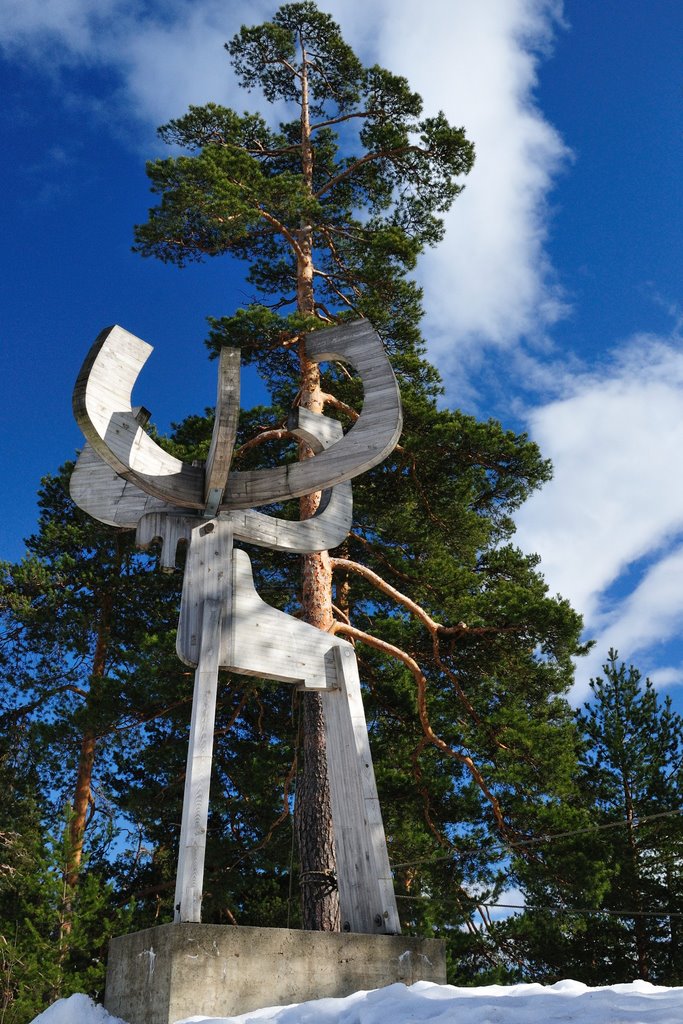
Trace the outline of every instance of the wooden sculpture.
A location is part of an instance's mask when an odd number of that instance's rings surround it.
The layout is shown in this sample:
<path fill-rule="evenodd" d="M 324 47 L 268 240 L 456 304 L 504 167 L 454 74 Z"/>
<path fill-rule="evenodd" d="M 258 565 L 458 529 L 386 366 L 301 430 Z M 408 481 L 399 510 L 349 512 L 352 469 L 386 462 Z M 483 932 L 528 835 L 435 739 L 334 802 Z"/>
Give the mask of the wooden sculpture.
<path fill-rule="evenodd" d="M 345 435 L 338 421 L 297 408 L 290 420 L 290 430 L 310 446 L 315 456 L 292 465 L 245 472 L 230 470 L 239 410 L 239 350 L 226 348 L 221 351 L 215 421 L 209 455 L 204 468 L 185 464 L 161 449 L 143 429 L 150 415 L 131 406 L 131 389 L 153 348 L 118 326 L 103 330 L 92 346 L 76 382 L 73 401 L 75 416 L 87 440 L 71 478 L 71 496 L 83 510 L 104 523 L 136 530 L 137 543 L 143 547 L 160 540 L 162 567 L 174 568 L 178 542 L 188 543 L 176 650 L 184 663 L 196 668 L 175 897 L 176 921 L 200 921 L 218 669 L 284 682 L 323 693 L 331 799 L 342 922 L 346 931 L 397 934 L 400 928 L 367 733 L 355 653 L 352 645 L 265 604 L 255 590 L 249 556 L 232 546 L 235 539 L 278 550 L 303 553 L 324 550 L 342 543 L 350 528 L 352 516 L 351 478 L 379 463 L 393 450 L 401 431 L 401 409 L 397 384 L 380 340 L 365 320 L 308 335 L 305 352 L 314 361 L 340 360 L 357 369 L 364 387 L 364 405 L 358 420 Z M 309 521 L 293 522 L 262 514 L 253 507 L 298 497 L 323 490 L 319 511 Z"/>

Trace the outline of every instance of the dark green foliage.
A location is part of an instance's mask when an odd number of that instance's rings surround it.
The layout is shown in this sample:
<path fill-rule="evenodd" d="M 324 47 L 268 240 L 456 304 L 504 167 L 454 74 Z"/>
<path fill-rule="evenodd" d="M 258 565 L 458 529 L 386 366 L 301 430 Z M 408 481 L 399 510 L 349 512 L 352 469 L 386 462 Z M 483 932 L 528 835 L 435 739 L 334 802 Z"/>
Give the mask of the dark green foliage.
<path fill-rule="evenodd" d="M 397 870 L 406 925 L 417 930 L 468 921 L 476 904 L 469 890 L 501 888 L 506 844 L 533 831 L 567 791 L 573 763 L 573 725 L 562 695 L 572 679 L 571 656 L 579 651 L 580 620 L 565 602 L 550 598 L 533 558 L 512 546 L 512 512 L 549 477 L 550 468 L 527 438 L 437 407 L 442 388 L 438 373 L 424 358 L 419 329 L 421 293 L 410 276 L 422 251 L 442 238 L 441 214 L 452 204 L 473 161 L 473 150 L 462 129 L 449 126 L 442 115 L 424 117 L 421 101 L 404 80 L 379 67 L 364 68 L 343 41 L 337 25 L 310 2 L 284 5 L 267 24 L 242 30 L 227 47 L 242 86 L 294 107 L 295 119 L 274 129 L 261 117 L 207 104 L 160 128 L 161 138 L 190 154 L 150 163 L 148 172 L 159 203 L 136 231 L 137 250 L 175 264 L 225 254 L 247 260 L 257 302 L 228 316 L 212 318 L 208 346 L 239 345 L 246 360 L 256 362 L 273 398 L 273 408 L 243 419 L 243 441 L 255 430 L 281 426 L 299 385 L 296 347 L 287 345 L 302 333 L 348 316 L 366 315 L 384 339 L 401 387 L 406 419 L 400 448 L 389 461 L 355 482 L 354 530 L 338 555 L 386 580 L 388 588 L 342 565 L 335 570 L 335 603 L 369 639 L 358 646 L 380 791 L 394 863 L 420 861 L 452 851 L 451 859 Z M 297 610 L 295 560 L 258 550 L 251 552 L 260 591 L 267 600 Z M 363 404 L 359 383 L 331 365 L 324 369 L 322 390 L 354 409 Z M 178 428 L 174 444 L 186 444 L 185 458 L 205 451 L 210 427 L 195 419 Z M 302 246 L 310 240 L 316 315 L 301 313 Z M 418 603 L 446 632 L 432 632 L 408 611 L 400 593 Z M 263 446 L 248 450 L 249 466 L 295 455 Z M 246 710 L 222 756 L 229 761 L 248 718 Z M 261 734 L 279 751 L 276 703 L 272 726 Z M 277 774 L 282 780 L 289 758 L 283 756 Z"/>
<path fill-rule="evenodd" d="M 154 559 L 135 551 L 132 533 L 104 527 L 76 508 L 67 493 L 69 465 L 56 476 L 44 478 L 39 496 L 39 531 L 27 541 L 27 556 L 19 565 L 0 565 L 0 603 L 7 654 L 3 681 L 19 698 L 9 718 L 40 712 L 41 768 L 50 770 L 49 782 L 60 806 L 71 799 L 70 785 L 78 755 L 80 737 L 89 728 L 101 740 L 95 784 L 107 790 L 107 772 L 114 770 L 117 751 L 125 748 L 129 727 L 149 717 L 166 704 L 167 694 L 160 699 L 139 669 L 141 649 L 152 659 L 156 637 L 174 637 L 179 581 L 156 572 Z M 94 665 L 97 649 L 104 659 L 97 670 Z M 106 794 L 99 813 L 106 816 Z"/>
<path fill-rule="evenodd" d="M 268 100 L 302 107 L 301 78 L 290 69 L 306 66 L 312 167 L 308 172 L 300 108 L 295 119 L 272 130 L 259 115 L 237 113 L 214 104 L 198 108 L 160 128 L 160 138 L 193 154 L 156 161 L 147 165 L 153 191 L 162 197 L 147 223 L 136 228 L 136 248 L 144 255 L 179 264 L 227 253 L 250 262 L 248 279 L 265 302 L 211 321 L 210 348 L 256 339 L 263 355 L 269 344 L 315 325 L 297 314 L 297 247 L 303 225 L 314 250 L 316 315 L 325 320 L 343 313 L 367 316 L 386 339 L 415 345 L 419 341 L 420 291 L 408 277 L 424 247 L 438 243 L 444 230 L 438 215 L 448 209 L 462 188 L 461 178 L 473 165 L 473 148 L 461 128 L 450 127 L 442 114 L 423 118 L 421 98 L 410 90 L 407 81 L 379 67 L 364 68 L 341 38 L 338 26 L 311 3 L 284 5 L 266 25 L 243 29 L 227 47 L 241 83 L 248 89 L 260 88 Z"/>
<path fill-rule="evenodd" d="M 637 669 L 618 662 L 618 654 L 611 650 L 602 676 L 591 681 L 592 699 L 578 716 L 580 762 L 575 788 L 554 830 L 564 836 L 539 847 L 539 862 L 520 871 L 529 903 L 544 909 L 529 911 L 506 927 L 516 944 L 526 972 L 539 980 L 554 981 L 567 975 L 592 985 L 630 981 L 638 977 L 660 984 L 681 985 L 683 962 L 680 933 L 683 907 L 683 883 L 680 868 L 683 845 L 683 823 L 680 818 L 683 747 L 683 721 L 671 708 L 670 698 L 661 699 L 649 679 L 643 681 Z"/>
<path fill-rule="evenodd" d="M 410 277 L 422 250 L 442 238 L 441 215 L 455 199 L 473 159 L 472 145 L 439 114 L 427 118 L 406 81 L 378 67 L 364 68 L 343 41 L 336 25 L 310 2 L 284 5 L 264 26 L 243 29 L 227 47 L 243 86 L 261 88 L 268 100 L 296 104 L 295 119 L 274 129 L 262 118 L 209 104 L 163 126 L 160 137 L 186 153 L 148 165 L 158 204 L 135 233 L 138 251 L 178 265 L 226 253 L 247 261 L 257 303 L 210 321 L 209 349 L 238 344 L 270 388 L 271 405 L 242 414 L 235 466 L 254 469 L 297 458 L 296 446 L 285 435 L 276 445 L 247 443 L 265 429 L 281 428 L 299 387 L 296 341 L 304 332 L 362 313 L 383 337 L 401 387 L 406 425 L 399 447 L 390 459 L 355 482 L 353 533 L 335 555 L 334 596 L 339 622 L 354 626 L 379 789 L 405 929 L 448 937 L 454 981 L 502 980 L 516 962 L 505 930 L 480 931 L 474 922 L 488 919 L 484 904 L 500 892 L 519 850 L 519 876 L 536 863 L 525 842 L 557 827 L 569 804 L 585 820 L 572 780 L 576 762 L 576 731 L 564 695 L 572 680 L 571 657 L 580 652 L 580 620 L 565 601 L 549 596 L 536 559 L 513 545 L 513 512 L 551 473 L 529 438 L 437 406 L 443 391 L 438 371 L 426 361 L 420 331 L 421 291 Z M 109 922 L 130 909 L 131 928 L 171 919 L 192 678 L 173 653 L 179 578 L 157 575 L 153 558 L 135 553 L 129 536 L 96 525 L 73 508 L 59 479 L 45 481 L 40 528 L 21 566 L 5 566 L 0 596 L 7 637 L 4 687 L 20 693 L 21 721 L 35 721 L 37 776 L 61 806 L 73 786 L 82 736 L 90 731 L 98 741 L 92 791 L 96 799 L 78 890 L 69 893 L 75 917 L 61 992 L 77 980 L 93 992 L 99 984 L 81 951 L 99 952 Z M 290 813 L 300 764 L 300 710 L 290 689 L 222 674 L 219 691 L 203 920 L 249 924 L 299 924 L 299 892 Z M 258 591 L 267 603 L 301 614 L 297 558 L 261 549 L 250 550 Z M 359 382 L 337 366 L 325 366 L 322 387 L 346 427 L 363 400 Z M 181 459 L 206 458 L 212 417 L 192 416 L 164 442 Z M 307 153 L 300 82 L 286 66 L 307 67 L 311 154 Z M 298 293 L 306 254 L 313 268 L 314 313 L 306 313 Z M 47 808 L 39 822 L 61 840 L 64 824 Z M 298 509 L 285 505 L 277 514 L 298 516 Z M 92 670 L 104 641 L 105 663 Z"/>
<path fill-rule="evenodd" d="M 102 992 L 108 936 L 128 926 L 129 915 L 112 894 L 109 859 L 111 846 L 121 826 L 120 809 L 113 804 L 114 782 L 123 766 L 140 748 L 140 726 L 174 700 L 173 681 L 180 677 L 176 667 L 163 681 L 155 670 L 159 637 L 172 649 L 177 612 L 178 582 L 154 572 L 154 560 L 135 552 L 130 535 L 101 526 L 75 508 L 66 491 L 69 466 L 56 477 L 45 477 L 39 495 L 39 531 L 27 541 L 27 556 L 21 563 L 1 565 L 0 594 L 1 632 L 0 695 L 2 732 L 10 738 L 5 764 L 14 768 L 0 798 L 0 831 L 15 833 L 20 862 L 8 879 L 7 898 L 0 911 L 0 930 L 15 958 L 20 982 L 13 1001 L 17 1022 L 30 1019 L 52 999 L 76 991 Z M 73 829 L 79 782 L 83 785 L 84 853 L 75 853 Z M 93 740 L 94 764 L 84 766 L 82 750 L 86 737 Z M 32 780 L 33 791 L 17 790 L 17 780 L 25 774 Z"/>

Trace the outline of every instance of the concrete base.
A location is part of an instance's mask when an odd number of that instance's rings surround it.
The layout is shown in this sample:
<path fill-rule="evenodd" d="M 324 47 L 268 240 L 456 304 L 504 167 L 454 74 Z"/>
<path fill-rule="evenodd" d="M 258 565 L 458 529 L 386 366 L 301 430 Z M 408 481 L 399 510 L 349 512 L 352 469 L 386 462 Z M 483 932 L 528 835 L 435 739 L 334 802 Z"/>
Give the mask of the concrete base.
<path fill-rule="evenodd" d="M 419 980 L 446 983 L 445 948 L 441 940 L 396 936 L 313 932 L 273 928 L 239 927 L 186 923 L 164 925 L 113 939 L 110 945 L 104 1005 L 109 1012 L 132 1024 L 173 1024 L 193 1015 L 230 1016 L 269 1006 L 290 1004 L 325 997 L 342 997 L 359 990 L 376 989 L 399 981 L 409 985 Z"/>

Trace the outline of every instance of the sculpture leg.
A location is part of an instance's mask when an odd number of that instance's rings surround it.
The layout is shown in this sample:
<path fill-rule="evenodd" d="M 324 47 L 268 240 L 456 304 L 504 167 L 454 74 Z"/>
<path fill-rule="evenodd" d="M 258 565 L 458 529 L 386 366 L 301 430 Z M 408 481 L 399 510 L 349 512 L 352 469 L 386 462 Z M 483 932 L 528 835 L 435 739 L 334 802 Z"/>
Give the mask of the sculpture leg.
<path fill-rule="evenodd" d="M 202 645 L 199 664 L 195 673 L 192 713 L 183 805 L 178 868 L 175 898 L 175 921 L 201 921 L 201 909 L 214 727 L 218 674 L 218 640 L 208 638 Z M 220 621 L 215 621 L 216 629 L 220 628 Z"/>
<path fill-rule="evenodd" d="M 337 688 L 325 691 L 323 697 L 328 765 L 342 925 L 345 930 L 354 932 L 400 934 L 400 925 L 369 743 L 355 652 L 348 642 L 338 641 L 332 652 L 336 670 Z"/>
<path fill-rule="evenodd" d="M 342 920 L 352 932 L 399 934 L 400 928 L 365 720 L 354 648 L 346 641 L 323 632 L 265 604 L 255 590 L 249 557 L 242 551 L 235 551 L 233 598 L 230 627 L 223 630 L 224 646 L 220 663 L 240 673 L 278 679 L 323 692 L 333 822 Z"/>
<path fill-rule="evenodd" d="M 200 922 L 201 907 L 218 675 L 223 623 L 229 621 L 229 608 L 231 601 L 231 578 L 232 530 L 229 523 L 212 521 L 192 530 L 184 579 L 178 645 L 188 652 L 198 650 L 194 689 L 181 829 L 179 858 L 175 900 L 175 921 Z"/>

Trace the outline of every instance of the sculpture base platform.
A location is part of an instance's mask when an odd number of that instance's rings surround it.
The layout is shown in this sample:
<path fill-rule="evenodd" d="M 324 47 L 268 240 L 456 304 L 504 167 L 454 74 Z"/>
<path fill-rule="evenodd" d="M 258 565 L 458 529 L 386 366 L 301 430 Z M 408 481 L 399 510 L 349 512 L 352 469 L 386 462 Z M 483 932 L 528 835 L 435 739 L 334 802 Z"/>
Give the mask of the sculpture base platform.
<path fill-rule="evenodd" d="M 409 985 L 419 980 L 446 983 L 445 946 L 440 940 L 398 936 L 314 932 L 274 928 L 243 927 L 182 923 L 164 925 L 115 938 L 110 944 L 104 1004 L 108 1012 L 132 1024 L 171 1024 L 194 1015 L 229 1016 L 273 1005 L 283 1005 L 326 997 L 342 997 L 359 990 L 376 989 L 399 981 Z"/>

